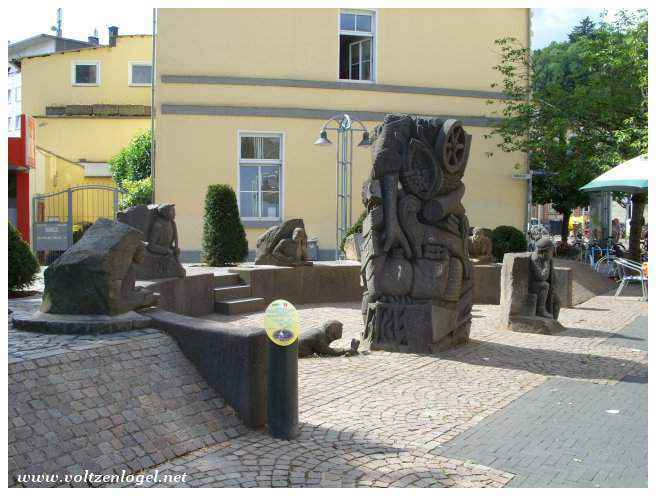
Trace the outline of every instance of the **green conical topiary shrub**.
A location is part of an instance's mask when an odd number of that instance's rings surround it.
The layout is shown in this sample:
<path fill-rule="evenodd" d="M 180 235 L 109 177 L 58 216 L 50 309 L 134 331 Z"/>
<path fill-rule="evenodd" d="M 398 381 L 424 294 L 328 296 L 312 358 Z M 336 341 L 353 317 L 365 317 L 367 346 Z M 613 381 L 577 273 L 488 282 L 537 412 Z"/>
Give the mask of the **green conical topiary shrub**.
<path fill-rule="evenodd" d="M 515 252 L 523 252 L 527 250 L 527 242 L 523 233 L 515 227 L 509 226 L 499 226 L 492 231 L 491 239 L 493 247 L 493 254 L 498 262 L 503 262 L 504 253 Z"/>
<path fill-rule="evenodd" d="M 248 245 L 243 225 L 240 218 L 235 191 L 228 185 L 210 185 L 207 192 L 205 204 L 202 247 L 203 259 L 209 266 L 219 266 L 232 265 L 244 261 L 248 253 Z"/>
<path fill-rule="evenodd" d="M 30 285 L 34 280 L 36 275 L 39 270 L 39 265 L 28 244 L 24 241 L 19 233 L 10 222 L 9 224 L 8 241 L 8 287 L 9 291 L 18 291 Z"/>

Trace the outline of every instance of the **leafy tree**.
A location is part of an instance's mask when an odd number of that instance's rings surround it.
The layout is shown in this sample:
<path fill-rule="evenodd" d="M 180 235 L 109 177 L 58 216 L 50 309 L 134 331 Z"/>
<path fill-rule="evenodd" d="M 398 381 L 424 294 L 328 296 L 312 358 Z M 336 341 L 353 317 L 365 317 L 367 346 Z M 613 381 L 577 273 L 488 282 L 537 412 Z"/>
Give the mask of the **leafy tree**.
<path fill-rule="evenodd" d="M 19 233 L 10 222 L 8 224 L 8 285 L 9 291 L 18 291 L 30 285 L 34 280 L 39 269 L 39 265 L 28 244 L 24 241 Z"/>
<path fill-rule="evenodd" d="M 248 253 L 248 245 L 243 225 L 240 218 L 235 191 L 228 185 L 215 184 L 208 186 L 205 203 L 202 245 L 203 259 L 209 266 L 218 266 L 233 265 L 243 261 Z"/>
<path fill-rule="evenodd" d="M 573 42 L 577 40 L 582 37 L 590 37 L 594 36 L 595 30 L 595 24 L 588 15 L 583 19 L 582 19 L 578 25 L 574 27 L 572 31 L 568 36 L 570 42 Z"/>
<path fill-rule="evenodd" d="M 123 196 L 119 204 L 119 209 L 123 210 L 136 205 L 148 205 L 152 200 L 153 189 L 151 176 L 140 180 L 131 180 L 127 179 L 123 181 L 122 187 L 126 192 Z"/>
<path fill-rule="evenodd" d="M 501 62 L 495 67 L 501 80 L 491 87 L 500 87 L 510 98 L 501 102 L 502 121 L 485 138 L 499 137 L 499 149 L 507 152 L 520 151 L 528 153 L 532 170 L 547 172 L 546 176 L 533 176 L 533 200 L 538 203 L 552 203 L 555 209 L 563 215 L 563 240 L 567 239 L 567 226 L 572 209 L 589 204 L 589 196 L 579 191 L 580 187 L 618 163 L 646 152 L 647 120 L 647 23 L 644 11 L 632 14 L 621 11 L 613 25 L 602 21 L 598 25 L 584 20 L 573 31 L 568 42 L 556 43 L 532 52 L 518 43 L 515 38 L 503 38 L 495 41 L 500 50 Z"/>
<path fill-rule="evenodd" d="M 151 159 L 151 134 L 149 130 L 133 138 L 129 144 L 110 160 L 110 169 L 112 176 L 118 187 L 127 191 L 118 207 L 122 209 L 141 204 L 149 204 L 152 200 Z"/>

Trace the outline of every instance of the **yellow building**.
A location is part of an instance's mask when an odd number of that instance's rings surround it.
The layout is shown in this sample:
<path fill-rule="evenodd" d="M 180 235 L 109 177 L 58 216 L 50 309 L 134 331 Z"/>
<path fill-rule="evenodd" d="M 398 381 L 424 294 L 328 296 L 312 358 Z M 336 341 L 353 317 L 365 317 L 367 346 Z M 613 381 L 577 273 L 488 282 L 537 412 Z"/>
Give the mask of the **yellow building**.
<path fill-rule="evenodd" d="M 22 75 L 22 111 L 36 120 L 36 168 L 30 172 L 30 196 L 56 193 L 72 187 L 95 185 L 115 187 L 107 163 L 137 135 L 151 128 L 150 107 L 152 99 L 152 35 L 118 36 L 118 28 L 110 27 L 109 44 L 22 58 L 20 62 Z M 73 196 L 73 223 L 92 222 L 99 216 L 113 216 L 115 212 L 114 192 L 99 190 L 80 190 Z M 38 204 L 30 216 L 33 222 L 66 222 L 69 207 L 63 195 L 54 195 Z"/>
<path fill-rule="evenodd" d="M 201 245 L 204 196 L 209 183 L 227 183 L 235 188 L 251 251 L 266 228 L 288 218 L 303 217 L 309 237 L 319 237 L 320 258 L 333 257 L 336 241 L 336 147 L 312 146 L 324 121 L 334 114 L 350 113 L 371 129 L 389 112 L 460 119 L 473 140 L 465 179 L 466 191 L 464 202 L 472 226 L 494 227 L 504 224 L 525 229 L 527 183 L 512 176 L 526 166 L 526 155 L 499 153 L 493 141 L 482 138 L 489 132 L 496 101 L 504 97 L 489 86 L 499 77 L 492 67 L 500 61 L 493 41 L 510 35 L 529 45 L 529 9 L 158 9 L 155 57 L 155 196 L 157 202 L 175 202 L 181 249 L 188 260 L 197 259 Z M 353 158 L 353 221 L 362 210 L 359 188 L 371 169 L 370 150 L 355 147 Z"/>

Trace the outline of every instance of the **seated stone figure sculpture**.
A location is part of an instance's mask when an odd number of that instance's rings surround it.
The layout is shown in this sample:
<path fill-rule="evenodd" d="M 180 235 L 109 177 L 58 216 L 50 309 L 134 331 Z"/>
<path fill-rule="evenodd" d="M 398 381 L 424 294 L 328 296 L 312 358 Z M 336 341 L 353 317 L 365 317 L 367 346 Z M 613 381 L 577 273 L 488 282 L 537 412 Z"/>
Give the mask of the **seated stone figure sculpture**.
<path fill-rule="evenodd" d="M 136 268 L 143 260 L 145 252 L 141 232 L 125 224 L 102 218 L 96 221 L 85 233 L 83 237 L 47 268 L 44 274 L 45 287 L 41 311 L 47 313 L 77 315 L 119 315 L 135 309 L 151 306 L 157 303 L 157 296 L 150 291 L 135 287 Z"/>
<path fill-rule="evenodd" d="M 278 226 L 271 227 L 262 235 L 258 238 L 255 263 L 257 265 L 297 266 L 308 265 L 312 265 L 312 262 L 308 260 L 307 247 L 307 236 L 304 227 L 304 223 L 302 219 L 291 219 Z"/>
<path fill-rule="evenodd" d="M 494 258 L 492 254 L 492 242 L 486 234 L 486 229 L 477 227 L 473 229 L 472 237 L 471 235 L 468 239 L 468 249 L 470 260 L 475 265 L 487 264 L 493 262 Z"/>
<path fill-rule="evenodd" d="M 563 329 L 557 321 L 559 315 L 561 303 L 558 296 L 553 262 L 554 246 L 553 242 L 547 238 L 542 238 L 537 243 L 535 249 L 532 253 L 505 253 L 501 278 L 501 303 L 502 327 L 513 330 L 517 330 L 542 333 L 549 333 Z"/>
<path fill-rule="evenodd" d="M 155 279 L 171 277 L 183 277 L 187 274 L 179 261 L 179 249 L 177 227 L 175 221 L 175 206 L 171 204 L 154 204 L 149 206 L 141 205 L 135 206 L 118 213 L 117 217 L 119 221 L 141 230 L 146 238 L 146 250 L 143 263 L 137 266 L 136 273 L 138 279 Z"/>
<path fill-rule="evenodd" d="M 557 296 L 554 292 L 554 282 L 552 277 L 553 271 L 553 256 L 555 248 L 553 242 L 546 238 L 541 238 L 536 245 L 535 250 L 531 255 L 530 260 L 529 295 L 535 295 L 536 304 L 535 315 L 550 319 L 557 319 L 559 311 L 559 304 Z"/>

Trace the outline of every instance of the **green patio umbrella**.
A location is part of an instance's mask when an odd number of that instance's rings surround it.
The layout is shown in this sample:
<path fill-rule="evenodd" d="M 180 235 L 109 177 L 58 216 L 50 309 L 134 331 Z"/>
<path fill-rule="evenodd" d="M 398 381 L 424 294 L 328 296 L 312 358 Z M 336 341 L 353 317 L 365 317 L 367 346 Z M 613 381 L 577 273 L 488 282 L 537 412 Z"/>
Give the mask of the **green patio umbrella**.
<path fill-rule="evenodd" d="M 618 165 L 595 179 L 579 189 L 588 192 L 607 191 L 613 191 L 631 193 L 647 192 L 648 186 L 648 172 L 649 168 L 646 154 L 634 158 Z"/>

